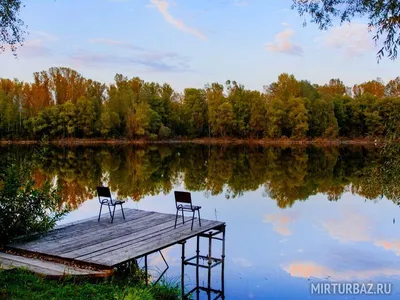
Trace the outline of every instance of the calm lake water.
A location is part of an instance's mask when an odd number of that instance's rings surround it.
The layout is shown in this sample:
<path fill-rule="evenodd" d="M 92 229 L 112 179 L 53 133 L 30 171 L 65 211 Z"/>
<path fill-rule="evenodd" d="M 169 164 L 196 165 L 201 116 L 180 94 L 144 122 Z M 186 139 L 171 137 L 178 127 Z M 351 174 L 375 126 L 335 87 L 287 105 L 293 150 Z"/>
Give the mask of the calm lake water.
<path fill-rule="evenodd" d="M 400 299 L 400 210 L 398 206 L 400 196 L 399 173 L 400 152 L 395 149 L 356 146 L 338 147 L 274 147 L 165 145 L 143 147 L 122 146 L 75 147 L 71 148 L 11 146 L 1 148 L 1 159 L 11 155 L 21 161 L 32 161 L 34 166 L 34 176 L 38 184 L 50 179 L 63 187 L 63 198 L 74 210 L 59 223 L 66 223 L 98 215 L 99 206 L 93 189 L 101 182 L 107 185 L 122 198 L 130 197 L 126 207 L 170 213 L 175 213 L 173 190 L 187 190 L 192 192 L 193 203 L 202 206 L 202 218 L 225 221 L 227 225 L 225 275 L 225 299 Z M 322 296 L 310 295 L 310 284 L 319 282 L 389 282 L 393 284 L 391 296 Z M 180 245 L 162 251 L 170 266 L 166 280 L 180 282 L 181 252 Z M 163 270 L 162 258 L 155 254 L 149 260 L 154 276 Z M 186 289 L 191 289 L 195 283 L 195 268 L 186 267 L 185 274 Z M 212 288 L 220 289 L 221 270 L 217 266 L 212 274 Z M 207 283 L 207 272 L 200 272 L 202 285 Z M 194 241 L 189 243 L 188 252 L 194 251 Z M 220 255 L 220 249 L 215 247 L 215 256 Z M 122 217 L 116 212 L 116 218 Z M 208 298 L 204 293 L 202 299 Z"/>

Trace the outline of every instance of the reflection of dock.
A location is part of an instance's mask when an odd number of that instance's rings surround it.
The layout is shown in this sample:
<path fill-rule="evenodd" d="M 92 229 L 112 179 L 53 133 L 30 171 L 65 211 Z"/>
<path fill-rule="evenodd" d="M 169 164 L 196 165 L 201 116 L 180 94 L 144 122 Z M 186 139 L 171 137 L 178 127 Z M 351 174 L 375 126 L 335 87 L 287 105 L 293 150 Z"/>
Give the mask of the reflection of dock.
<path fill-rule="evenodd" d="M 206 233 L 211 230 L 222 230 L 226 225 L 222 222 L 201 219 L 202 226 L 195 225 L 191 231 L 191 222 L 180 223 L 174 229 L 175 215 L 131 209 L 126 209 L 126 220 L 117 217 L 112 225 L 106 216 L 99 222 L 95 219 L 69 224 L 51 231 L 30 241 L 16 244 L 8 245 L 9 249 L 30 255 L 39 256 L 41 259 L 83 267 L 90 267 L 106 272 L 103 274 L 111 274 L 115 267 L 131 261 L 141 257 L 147 258 L 148 255 L 173 245 L 185 243 L 189 239 Z"/>
<path fill-rule="evenodd" d="M 202 294 L 206 294 L 208 299 L 225 299 L 224 281 L 225 251 L 225 224 L 212 230 L 210 230 L 206 233 L 201 233 L 197 235 L 196 255 L 187 259 L 185 257 L 185 242 L 182 243 L 182 275 L 181 279 L 182 299 L 186 299 L 190 296 L 196 295 L 196 299 L 200 299 Z M 196 273 L 196 286 L 186 293 L 185 290 L 185 265 L 194 266 Z M 211 281 L 212 269 L 217 266 L 221 266 L 221 284 L 220 289 L 211 286 Z M 213 242 L 220 241 L 221 243 L 221 256 L 220 258 L 213 256 L 212 249 L 213 251 Z M 207 255 L 200 255 L 200 242 L 201 238 L 208 241 L 208 251 Z M 207 284 L 200 284 L 200 274 L 199 276 L 200 269 L 207 269 Z"/>

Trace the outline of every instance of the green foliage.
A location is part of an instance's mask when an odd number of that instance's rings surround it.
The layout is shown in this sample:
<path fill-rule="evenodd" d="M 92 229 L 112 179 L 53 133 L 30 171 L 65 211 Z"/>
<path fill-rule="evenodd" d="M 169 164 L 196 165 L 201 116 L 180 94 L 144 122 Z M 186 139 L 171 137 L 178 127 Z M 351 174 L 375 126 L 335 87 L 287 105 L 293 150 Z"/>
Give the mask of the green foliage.
<path fill-rule="evenodd" d="M 392 80 L 385 86 L 380 79 L 370 81 L 356 85 L 352 89 L 345 86 L 341 79 L 331 79 L 327 84 L 319 86 L 304 80 L 299 81 L 292 75 L 284 73 L 278 76 L 278 80 L 266 86 L 264 93 L 246 88 L 235 81 L 227 81 L 225 87 L 218 83 L 207 84 L 204 89 L 186 88 L 182 94 L 177 93 L 167 84 L 162 85 L 152 82 L 146 82 L 136 77 L 130 79 L 120 74 L 115 75 L 115 82 L 108 86 L 83 77 L 76 71 L 66 68 L 51 68 L 51 70 L 34 73 L 35 82 L 31 84 L 0 78 L 0 139 L 29 139 L 41 140 L 45 135 L 48 139 L 79 138 L 154 138 L 157 134 L 162 140 L 170 136 L 196 138 L 208 137 L 277 138 L 352 138 L 375 137 L 393 139 L 400 136 L 399 116 L 400 90 L 399 78 Z M 166 131 L 164 127 L 170 128 L 171 132 L 163 136 Z"/>
<path fill-rule="evenodd" d="M 30 177 L 30 172 L 24 167 L 18 170 L 15 165 L 11 165 L 4 171 L 3 180 L 0 184 L 1 185 L 0 194 L 0 245 L 5 244 L 16 237 L 28 235 L 34 233 L 40 233 L 45 232 L 53 228 L 58 220 L 68 211 L 60 207 L 60 196 L 57 190 L 50 185 L 49 181 L 39 188 L 34 186 L 34 182 Z"/>
<path fill-rule="evenodd" d="M 169 139 L 171 136 L 171 129 L 170 129 L 167 127 L 163 125 L 162 124 L 159 130 L 158 137 L 163 140 Z"/>
<path fill-rule="evenodd" d="M 305 138 L 308 131 L 308 119 L 307 110 L 305 106 L 304 99 L 300 98 L 290 98 L 288 102 L 288 112 L 289 126 L 291 130 L 291 137 L 298 139 Z"/>
<path fill-rule="evenodd" d="M 158 284 L 154 286 L 148 287 L 139 282 L 124 278 L 119 279 L 115 278 L 104 280 L 93 281 L 73 279 L 67 279 L 58 281 L 42 278 L 26 271 L 15 269 L 13 270 L 0 270 L 0 299 L 7 299 L 35 300 L 48 299 L 65 299 L 84 300 L 89 299 L 120 300 L 124 299 L 139 300 L 143 299 L 156 300 L 175 300 L 180 298 L 180 290 L 176 285 L 166 284 Z"/>
<path fill-rule="evenodd" d="M 206 95 L 203 89 L 197 89 L 189 88 L 184 90 L 184 98 L 183 107 L 184 115 L 186 122 L 186 129 L 189 136 L 194 137 L 199 137 L 204 136 L 207 132 L 207 110 Z"/>
<path fill-rule="evenodd" d="M 22 6 L 21 0 L 9 0 L 5 1 L 1 1 L 0 4 L 0 51 L 5 51 L 5 45 L 9 45 L 15 56 L 16 54 L 17 44 L 21 45 L 24 41 L 26 32 L 24 31 L 25 27 L 24 23 L 18 16 L 20 12 Z"/>

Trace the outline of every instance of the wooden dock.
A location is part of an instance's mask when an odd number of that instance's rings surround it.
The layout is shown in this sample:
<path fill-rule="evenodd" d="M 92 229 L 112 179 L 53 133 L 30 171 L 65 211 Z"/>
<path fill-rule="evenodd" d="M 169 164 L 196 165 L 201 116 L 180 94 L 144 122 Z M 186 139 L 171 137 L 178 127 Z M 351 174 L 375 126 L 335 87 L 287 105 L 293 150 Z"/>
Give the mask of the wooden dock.
<path fill-rule="evenodd" d="M 76 223 L 72 223 L 53 230 L 28 242 L 12 244 L 6 247 L 10 250 L 51 259 L 59 263 L 66 262 L 78 265 L 95 267 L 100 270 L 111 270 L 120 265 L 179 243 L 183 243 L 187 240 L 209 231 L 219 229 L 225 226 L 223 222 L 201 219 L 201 226 L 196 219 L 192 231 L 190 218 L 182 225 L 182 217 L 178 218 L 178 225 L 174 229 L 175 215 L 132 209 L 125 209 L 126 221 L 117 213 L 112 225 L 108 214 L 103 215 L 100 222 L 95 218 Z"/>

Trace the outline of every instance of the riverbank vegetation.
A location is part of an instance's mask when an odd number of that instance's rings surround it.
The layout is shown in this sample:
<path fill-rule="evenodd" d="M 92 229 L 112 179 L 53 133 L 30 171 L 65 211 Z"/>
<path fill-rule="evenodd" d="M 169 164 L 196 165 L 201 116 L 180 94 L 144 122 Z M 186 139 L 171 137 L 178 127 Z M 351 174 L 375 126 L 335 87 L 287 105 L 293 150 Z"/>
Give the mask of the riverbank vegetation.
<path fill-rule="evenodd" d="M 0 270 L 0 299 L 8 300 L 15 299 L 21 300 L 26 299 L 32 300 L 53 299 L 69 299 L 74 300 L 85 299 L 104 299 L 111 300 L 115 299 L 138 300 L 168 300 L 179 299 L 180 293 L 180 289 L 175 285 L 171 285 L 162 283 L 154 286 L 146 286 L 138 282 L 133 282 L 129 280 L 113 278 L 106 280 L 97 280 L 97 282 L 93 282 L 86 280 L 78 280 L 71 278 L 67 278 L 59 281 L 42 278 L 29 272 L 22 270 L 15 269 L 13 270 Z"/>
<path fill-rule="evenodd" d="M 342 138 L 346 139 L 371 138 L 397 138 L 400 124 L 400 77 L 392 80 L 385 84 L 379 79 L 348 87 L 338 79 L 333 79 L 324 85 L 313 84 L 305 80 L 297 80 L 293 75 L 280 74 L 276 82 L 264 86 L 263 91 L 251 90 L 234 81 L 228 81 L 224 84 L 216 83 L 207 84 L 204 88 L 187 88 L 181 93 L 176 92 L 170 85 L 147 82 L 139 78 L 129 78 L 117 73 L 114 83 L 107 85 L 84 77 L 76 71 L 68 68 L 51 68 L 47 71 L 34 73 L 34 81 L 30 83 L 7 79 L 0 79 L 0 140 L 48 140 L 72 138 L 99 139 L 128 139 L 163 140 L 181 138 L 191 139 L 202 138 L 266 138 L 270 139 L 289 138 L 293 140 L 324 138 L 329 139 Z"/>
<path fill-rule="evenodd" d="M 68 212 L 67 205 L 63 205 L 61 199 L 59 190 L 50 184 L 50 181 L 43 181 L 40 187 L 36 186 L 31 174 L 31 168 L 30 163 L 21 161 L 17 162 L 6 157 L 2 161 L 0 168 L 0 248 L 12 240 L 19 237 L 46 232 L 54 227 L 56 223 Z"/>

